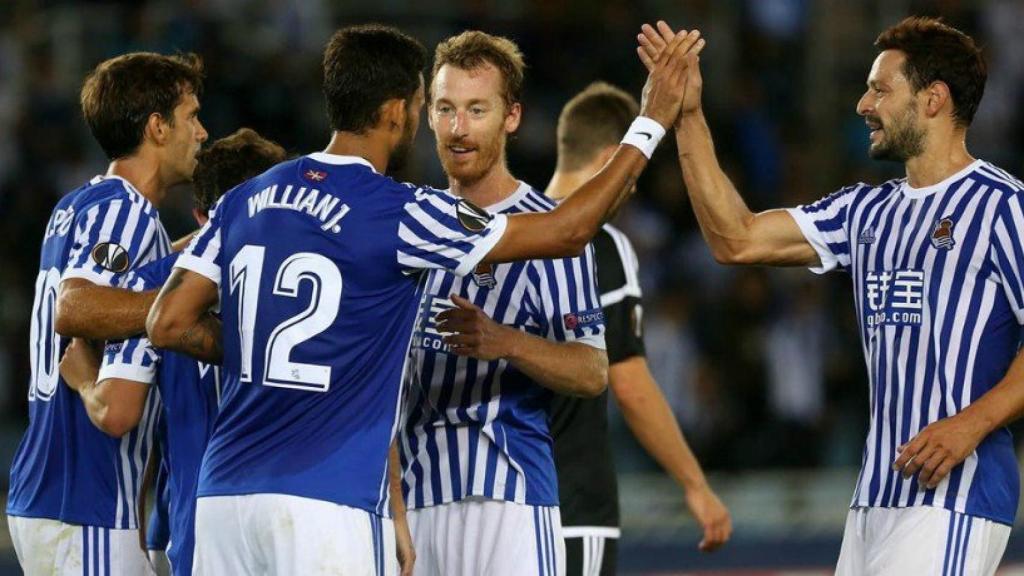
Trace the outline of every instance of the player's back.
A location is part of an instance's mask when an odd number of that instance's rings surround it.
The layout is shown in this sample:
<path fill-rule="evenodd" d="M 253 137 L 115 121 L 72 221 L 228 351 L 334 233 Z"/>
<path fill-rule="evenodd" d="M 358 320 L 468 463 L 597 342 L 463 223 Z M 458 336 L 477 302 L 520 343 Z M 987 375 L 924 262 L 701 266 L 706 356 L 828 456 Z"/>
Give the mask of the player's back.
<path fill-rule="evenodd" d="M 213 224 L 219 228 L 222 254 L 220 287 L 224 343 L 224 382 L 221 412 L 202 468 L 199 496 L 275 493 L 316 498 L 386 515 L 386 457 L 395 426 L 401 376 L 417 305 L 418 274 L 407 274 L 398 263 L 399 225 L 406 202 L 412 201 L 416 190 L 379 175 L 363 159 L 317 154 L 285 162 L 230 192 L 216 209 Z M 201 236 L 189 251 L 199 255 L 204 249 Z"/>
<path fill-rule="evenodd" d="M 54 519 L 69 523 L 124 529 L 136 528 L 135 501 L 138 480 L 147 456 L 152 432 L 152 418 L 156 402 L 152 395 L 147 402 L 145 415 L 137 428 L 119 439 L 108 436 L 93 425 L 76 393 L 64 385 L 59 373 L 59 359 L 70 340 L 55 333 L 54 326 L 58 288 L 62 279 L 82 278 L 101 285 L 111 283 L 116 274 L 169 252 L 169 243 L 154 206 L 124 180 L 116 177 L 98 177 L 64 197 L 54 209 L 44 235 L 33 304 L 30 349 L 29 425 L 12 463 L 8 510 L 10 515 Z"/>

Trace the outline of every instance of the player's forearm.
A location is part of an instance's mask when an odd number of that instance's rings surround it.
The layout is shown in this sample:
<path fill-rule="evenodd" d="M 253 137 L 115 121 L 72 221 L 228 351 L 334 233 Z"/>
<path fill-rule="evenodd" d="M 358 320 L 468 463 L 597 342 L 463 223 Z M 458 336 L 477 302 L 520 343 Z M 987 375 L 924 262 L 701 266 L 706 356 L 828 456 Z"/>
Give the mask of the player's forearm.
<path fill-rule="evenodd" d="M 1017 355 L 1003 379 L 998 384 L 967 407 L 959 414 L 976 422 L 977 440 L 979 441 L 992 432 L 1007 425 L 1024 416 L 1024 351 L 1020 351 Z"/>
<path fill-rule="evenodd" d="M 389 484 L 390 500 L 392 515 L 395 522 L 405 522 L 406 516 L 406 508 L 403 495 L 402 484 L 402 471 L 400 458 L 398 450 L 398 442 L 397 437 L 393 442 L 389 451 Z"/>
<path fill-rule="evenodd" d="M 221 364 L 223 355 L 221 332 L 222 328 L 221 321 L 208 311 L 215 304 L 218 293 L 214 283 L 196 273 L 176 268 L 165 283 L 152 307 L 146 322 L 147 335 L 154 346 L 181 352 L 208 363 Z"/>
<path fill-rule="evenodd" d="M 551 212 L 538 214 L 523 214 L 510 217 L 507 229 L 503 237 L 485 258 L 485 262 L 504 262 L 531 259 L 547 259 L 578 256 L 614 211 L 628 196 L 647 163 L 646 157 L 635 146 L 621 145 L 606 166 Z"/>
<path fill-rule="evenodd" d="M 682 118 L 676 132 L 676 137 L 680 166 L 688 194 L 703 235 L 717 261 L 729 264 L 743 263 L 742 255 L 750 240 L 749 230 L 755 216 L 749 209 L 731 181 L 721 168 L 716 155 L 710 130 L 702 113 L 695 113 Z"/>
<path fill-rule="evenodd" d="M 54 328 L 60 335 L 67 337 L 81 337 L 96 340 L 112 340 L 128 338 L 144 332 L 147 314 L 156 296 L 156 291 L 135 292 L 122 289 L 96 285 L 83 279 L 70 279 L 61 283 L 57 303 L 57 307 Z"/>
<path fill-rule="evenodd" d="M 83 382 L 77 383 L 77 390 L 90 421 L 99 429 L 104 432 L 109 434 L 107 427 L 107 421 L 110 408 L 102 395 L 98 393 L 98 384 L 94 381 Z"/>
<path fill-rule="evenodd" d="M 510 363 L 540 385 L 561 394 L 586 397 L 598 396 L 607 387 L 607 356 L 604 351 L 585 344 L 574 342 L 563 343 L 551 341 L 508 327 L 509 354 L 505 356 Z"/>
<path fill-rule="evenodd" d="M 198 229 L 176 240 L 171 244 L 171 248 L 172 252 L 176 253 L 180 252 L 186 248 L 198 232 Z"/>
<path fill-rule="evenodd" d="M 707 482 L 700 465 L 687 443 L 671 409 L 649 371 L 643 357 L 637 356 L 612 366 L 610 370 L 610 385 L 627 423 L 633 434 L 644 449 L 681 486 L 688 491 L 707 487 Z"/>

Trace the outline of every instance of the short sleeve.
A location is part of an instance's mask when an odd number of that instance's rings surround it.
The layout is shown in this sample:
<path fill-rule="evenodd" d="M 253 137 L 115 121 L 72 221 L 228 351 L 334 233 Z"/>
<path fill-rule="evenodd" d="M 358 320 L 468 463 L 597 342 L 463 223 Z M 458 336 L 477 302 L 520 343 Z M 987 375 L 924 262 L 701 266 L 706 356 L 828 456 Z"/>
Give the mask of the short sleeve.
<path fill-rule="evenodd" d="M 805 238 L 814 248 L 820 258 L 820 266 L 810 268 L 813 272 L 821 274 L 836 269 L 847 270 L 851 262 L 851 249 L 849 239 L 849 211 L 852 203 L 862 189 L 869 188 L 865 185 L 860 184 L 844 188 L 811 204 L 786 210 L 795 220 Z"/>
<path fill-rule="evenodd" d="M 222 215 L 224 211 L 223 201 L 228 197 L 224 196 L 210 212 L 209 220 L 198 232 L 183 252 L 179 256 L 173 267 L 189 270 L 207 278 L 219 286 L 221 281 L 222 255 L 221 232 Z"/>
<path fill-rule="evenodd" d="M 998 210 L 994 220 L 990 254 L 990 258 L 1000 279 L 1005 294 L 1018 323 L 1024 326 L 1024 247 L 1021 243 L 1021 232 L 1024 228 L 1024 210 L 1022 210 L 1021 192 L 1011 194 Z"/>
<path fill-rule="evenodd" d="M 563 342 L 580 342 L 604 350 L 606 346 L 605 339 L 605 319 L 597 289 L 597 272 L 593 246 L 589 244 L 581 257 L 531 261 L 527 275 L 540 301 L 540 312 L 545 317 L 538 319 L 538 323 L 548 328 L 547 338 Z"/>
<path fill-rule="evenodd" d="M 138 337 L 125 340 L 108 342 L 104 350 L 102 362 L 97 381 L 101 381 L 111 378 L 124 379 L 146 384 L 154 383 L 160 358 L 159 352 L 154 348 L 146 337 Z"/>
<path fill-rule="evenodd" d="M 61 279 L 81 278 L 98 285 L 111 286 L 116 284 L 117 276 L 148 260 L 150 252 L 154 249 L 160 229 L 159 223 L 153 210 L 144 202 L 123 194 L 111 196 L 90 206 L 76 217 L 73 244 Z"/>
<path fill-rule="evenodd" d="M 605 314 L 607 351 L 609 363 L 614 364 L 645 353 L 642 330 L 642 292 L 639 281 L 639 260 L 631 243 L 624 233 L 616 232 L 595 237 L 594 245 L 598 266 L 598 285 L 601 291 L 601 305 Z"/>
<path fill-rule="evenodd" d="M 399 242 L 397 253 L 398 264 L 406 271 L 429 269 L 444 269 L 463 277 L 472 271 L 499 241 L 507 226 L 507 216 L 500 214 L 493 215 L 465 200 L 443 191 L 427 188 L 421 188 L 415 191 L 414 200 L 405 204 L 401 216 L 398 231 Z"/>

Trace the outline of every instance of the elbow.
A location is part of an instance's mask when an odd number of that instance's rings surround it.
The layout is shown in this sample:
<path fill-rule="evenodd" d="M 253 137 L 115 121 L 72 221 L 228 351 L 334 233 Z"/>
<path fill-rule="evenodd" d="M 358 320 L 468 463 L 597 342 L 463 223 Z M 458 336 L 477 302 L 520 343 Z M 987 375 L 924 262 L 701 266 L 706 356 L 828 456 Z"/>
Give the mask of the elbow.
<path fill-rule="evenodd" d="M 716 262 L 723 265 L 732 266 L 746 266 L 758 263 L 758 256 L 749 243 L 737 241 L 724 241 L 711 245 L 712 255 Z"/>
<path fill-rule="evenodd" d="M 55 308 L 54 317 L 54 329 L 56 333 L 64 337 L 70 338 L 75 337 L 88 337 L 88 334 L 83 333 L 75 321 L 75 310 L 73 294 L 74 289 L 66 289 L 62 287 L 58 292 Z"/>
<path fill-rule="evenodd" d="M 595 231 L 581 228 L 566 231 L 559 240 L 558 245 L 558 253 L 552 257 L 565 258 L 573 258 L 582 255 L 593 236 Z"/>
<path fill-rule="evenodd" d="M 600 360 L 595 362 L 592 370 L 588 370 L 586 375 L 578 384 L 578 395 L 585 398 L 594 398 L 599 396 L 607 389 L 608 381 L 608 367 L 607 356 L 602 351 Z"/>
<path fill-rule="evenodd" d="M 158 302 L 151 309 L 146 322 L 146 330 L 148 338 L 153 345 L 158 348 L 172 348 L 172 344 L 177 341 L 178 337 L 184 330 L 182 318 L 178 316 L 164 312 Z"/>
<path fill-rule="evenodd" d="M 108 408 L 103 414 L 94 421 L 97 427 L 106 434 L 114 438 L 120 438 L 134 429 L 138 424 L 140 415 L 136 414 L 130 414 L 124 411 L 113 410 Z"/>

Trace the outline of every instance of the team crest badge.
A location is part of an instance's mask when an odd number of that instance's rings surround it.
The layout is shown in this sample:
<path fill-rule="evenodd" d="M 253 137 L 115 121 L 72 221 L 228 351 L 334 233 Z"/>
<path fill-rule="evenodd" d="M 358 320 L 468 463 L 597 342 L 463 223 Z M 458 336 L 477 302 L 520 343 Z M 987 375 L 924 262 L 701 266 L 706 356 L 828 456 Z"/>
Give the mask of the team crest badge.
<path fill-rule="evenodd" d="M 483 288 L 494 288 L 496 285 L 496 280 L 494 274 L 494 266 L 489 263 L 480 263 L 472 273 L 472 279 L 477 286 Z"/>
<path fill-rule="evenodd" d="M 873 227 L 867 226 L 861 233 L 858 238 L 858 244 L 873 244 L 875 241 L 875 235 Z"/>
<path fill-rule="evenodd" d="M 104 269 L 116 273 L 121 273 L 126 271 L 129 266 L 129 256 L 127 250 L 118 244 L 110 242 L 103 242 L 96 245 L 91 252 L 91 256 L 94 262 Z"/>
<path fill-rule="evenodd" d="M 940 249 L 951 250 L 955 245 L 955 241 L 953 237 L 953 229 L 954 223 L 949 217 L 936 221 L 931 234 L 931 242 L 935 248 Z"/>

